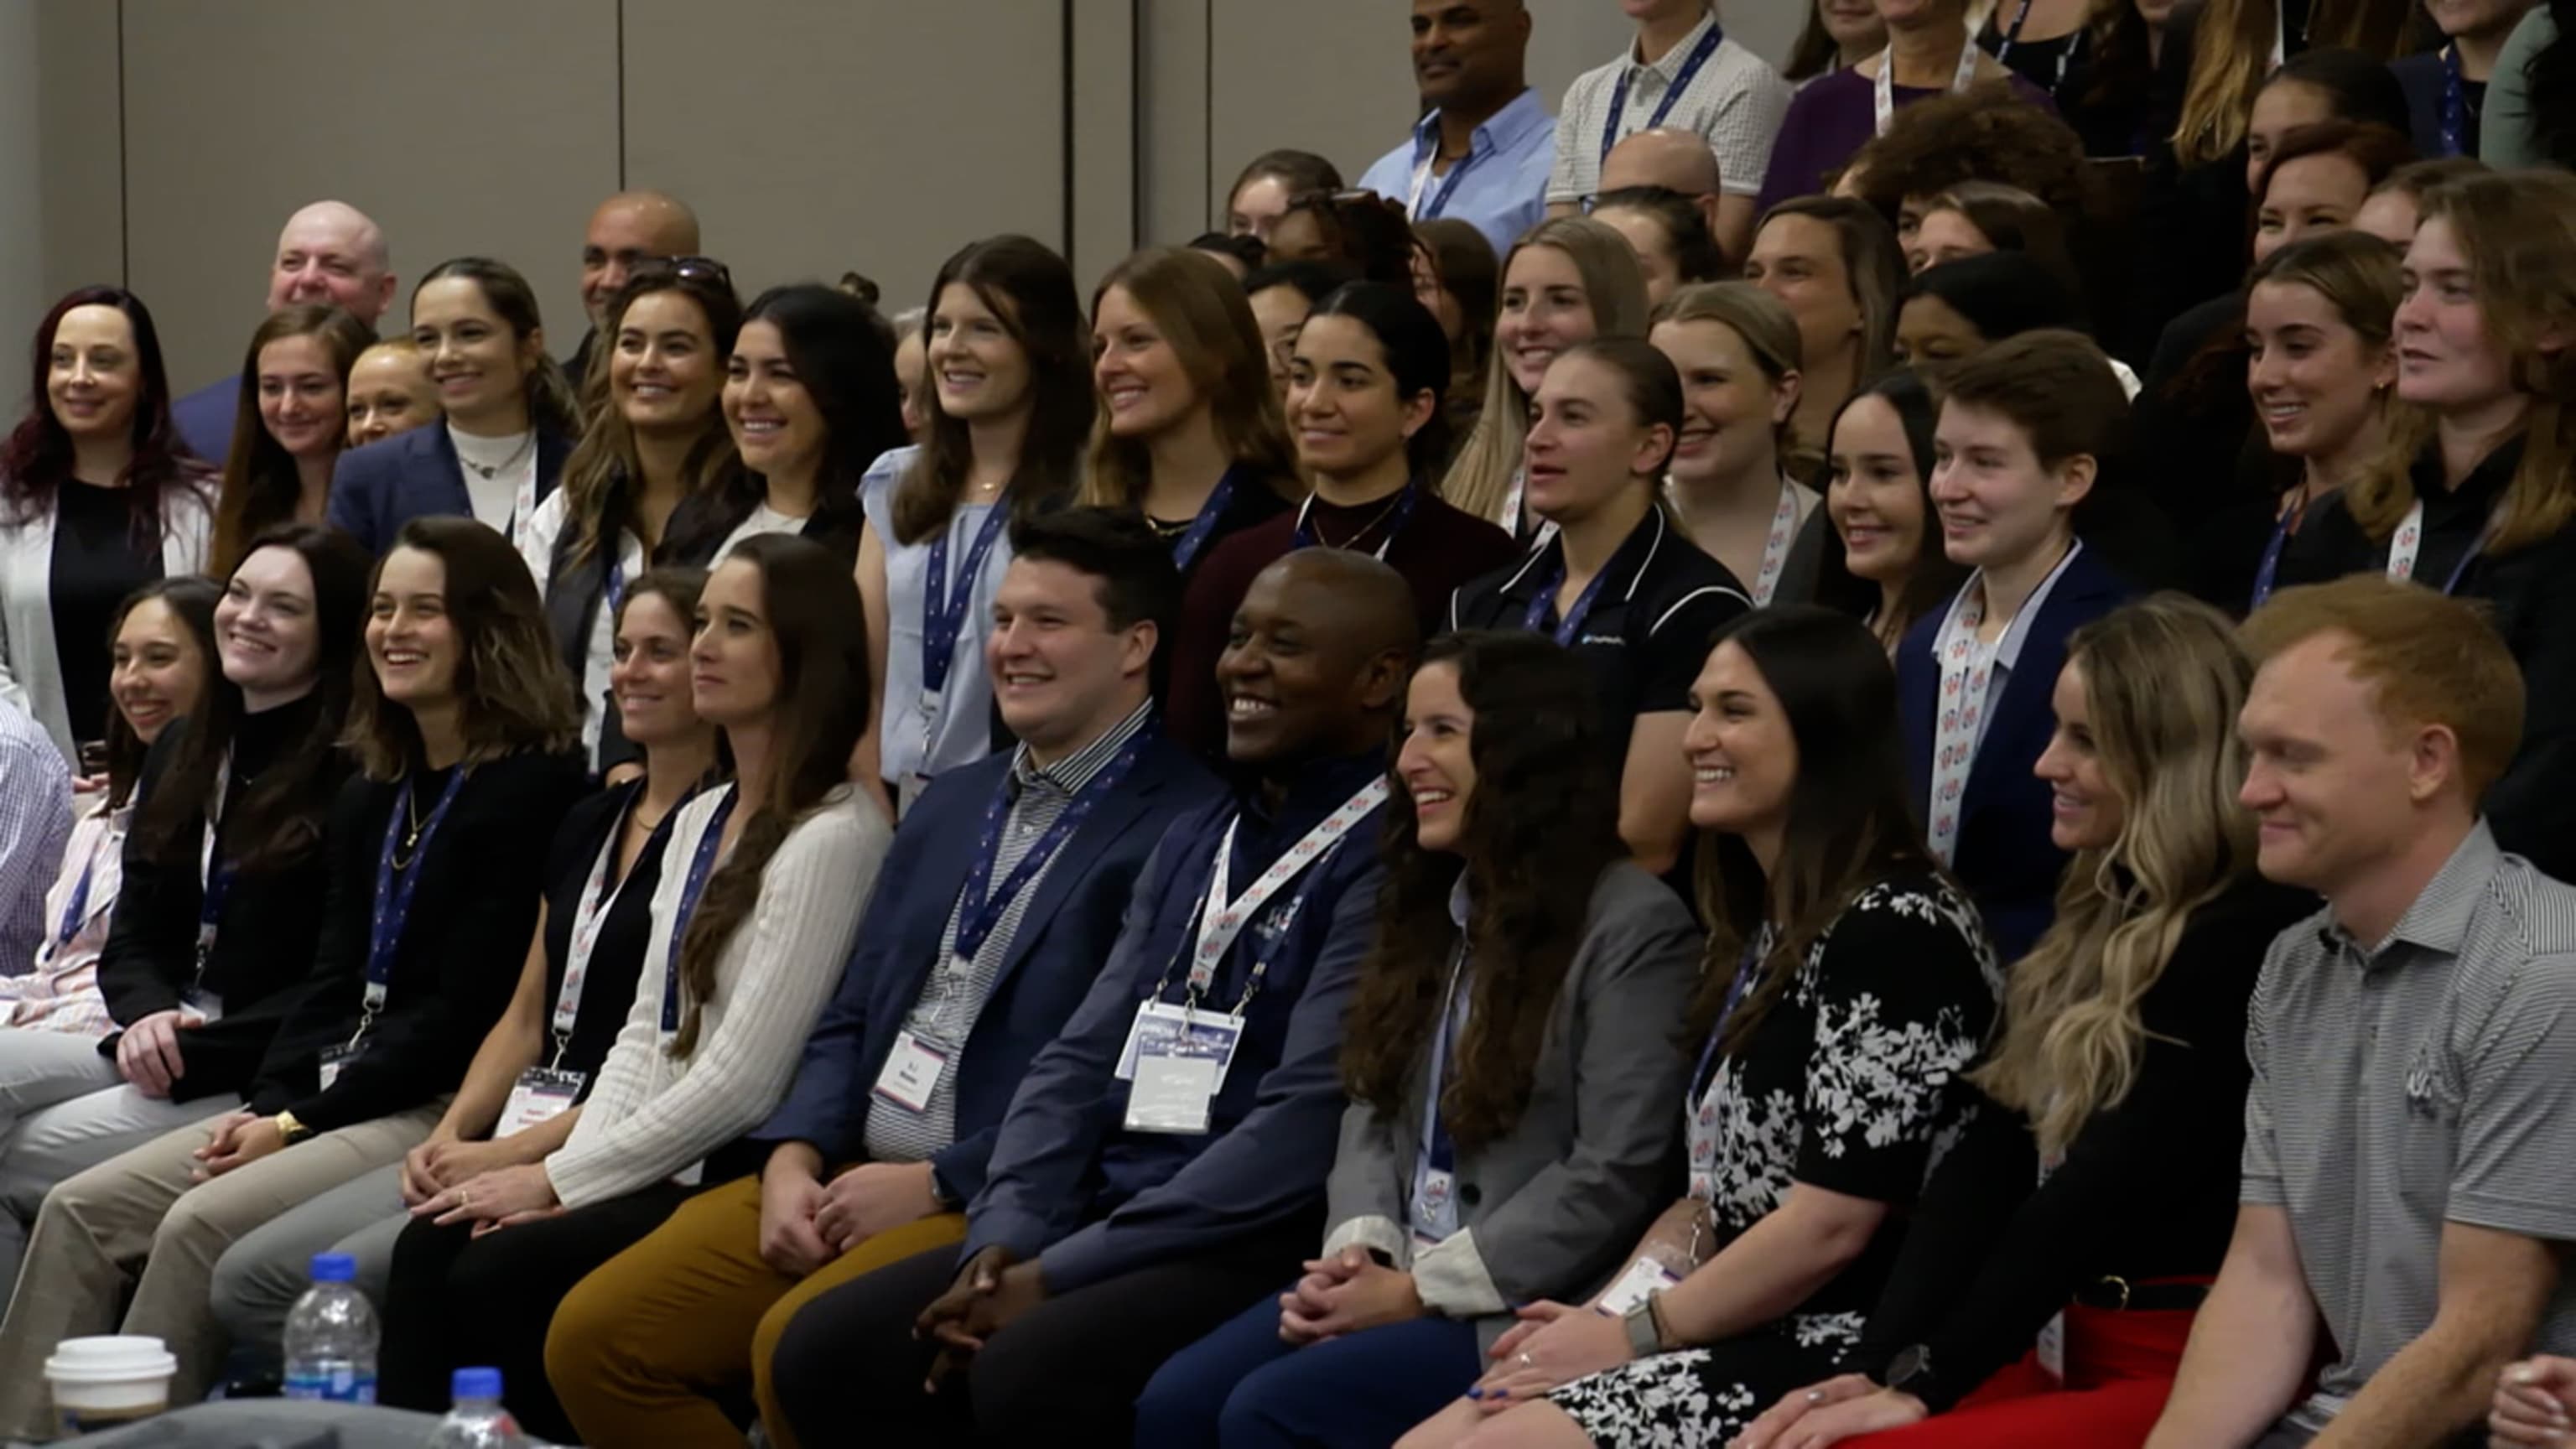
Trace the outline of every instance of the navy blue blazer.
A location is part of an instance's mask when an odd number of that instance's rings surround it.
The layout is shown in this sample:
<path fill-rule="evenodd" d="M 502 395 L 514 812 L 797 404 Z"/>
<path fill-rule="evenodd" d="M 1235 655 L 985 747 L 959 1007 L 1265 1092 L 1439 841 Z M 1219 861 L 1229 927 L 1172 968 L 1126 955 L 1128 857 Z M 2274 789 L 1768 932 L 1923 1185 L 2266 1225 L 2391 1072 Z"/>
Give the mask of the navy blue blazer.
<path fill-rule="evenodd" d="M 1986 725 L 1966 786 L 1950 869 L 1978 906 L 2002 961 L 2011 962 L 2027 952 L 2053 918 L 2055 896 L 2068 856 L 2051 842 L 2051 790 L 2031 773 L 2055 729 L 2051 699 L 2072 632 L 2126 602 L 2131 592 L 2089 545 L 2070 563 L 2034 619 Z M 1935 644 L 1946 608 L 1930 612 L 1909 631 L 1897 655 L 1900 712 L 1912 799 L 1920 819 L 1928 817 L 1940 676 Z"/>
<path fill-rule="evenodd" d="M 236 373 L 174 400 L 171 405 L 172 420 L 183 442 L 195 455 L 219 468 L 226 462 L 237 414 L 242 379 Z"/>
<path fill-rule="evenodd" d="M 1162 737 L 1141 750 L 1131 773 L 1065 844 L 1040 882 L 1005 956 L 1002 971 L 956 1062 L 956 1141 L 932 1159 L 939 1185 L 961 1202 L 982 1189 L 992 1145 L 1011 1098 L 1034 1056 L 1065 1026 L 1110 955 L 1137 878 L 1174 817 L 1215 800 L 1223 789 L 1190 752 Z M 753 1140 L 811 1142 L 829 1164 L 862 1160 L 871 1090 L 930 971 L 948 955 L 945 928 L 972 862 L 986 809 L 1012 769 L 1009 751 L 938 776 L 902 821 L 838 991 L 809 1038 L 789 1094 Z"/>
<path fill-rule="evenodd" d="M 446 425 L 434 422 L 342 454 L 337 461 L 328 503 L 328 522 L 352 535 L 375 556 L 389 551 L 402 526 L 412 518 L 427 516 L 470 516 L 472 510 L 459 459 Z M 540 502 L 553 491 L 572 445 L 567 439 L 541 427 L 537 439 L 537 497 Z"/>
<path fill-rule="evenodd" d="M 1260 809 L 1249 794 L 1223 799 L 1175 821 L 1140 879 L 1112 955 L 1065 1030 L 1034 1060 L 1001 1125 L 984 1190 L 970 1205 L 963 1259 L 989 1246 L 1005 1245 L 1017 1260 L 1039 1259 L 1050 1292 L 1061 1293 L 1224 1246 L 1320 1210 L 1346 1102 L 1337 1071 L 1344 1021 L 1376 923 L 1378 816 L 1359 822 L 1342 845 L 1276 894 L 1221 961 L 1203 1001 L 1224 1012 L 1241 1000 L 1254 964 L 1245 942 L 1268 937 L 1267 966 L 1210 1114 L 1210 1131 L 1200 1135 L 1135 1132 L 1124 1127 L 1130 1084 L 1114 1074 L 1137 1009 L 1170 967 L 1163 1000 L 1181 1001 L 1187 938 L 1227 825 L 1241 815 L 1229 879 L 1238 891 L 1386 765 L 1383 751 L 1306 766 L 1275 815 Z M 1292 922 L 1281 918 L 1301 888 L 1308 891 Z"/>

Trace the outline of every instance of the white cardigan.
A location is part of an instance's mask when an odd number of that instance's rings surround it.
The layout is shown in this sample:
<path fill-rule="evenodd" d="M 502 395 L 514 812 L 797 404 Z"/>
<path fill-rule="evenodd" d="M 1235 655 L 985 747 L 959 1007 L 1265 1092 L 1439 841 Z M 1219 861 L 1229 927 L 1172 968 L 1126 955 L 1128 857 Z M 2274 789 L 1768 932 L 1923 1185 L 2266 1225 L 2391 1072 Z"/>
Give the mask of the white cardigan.
<path fill-rule="evenodd" d="M 873 798 L 844 786 L 791 828 L 763 872 L 754 911 L 728 938 L 718 958 L 712 996 L 704 1005 L 696 1049 L 687 1060 L 670 1057 L 660 1023 L 672 927 L 695 850 L 726 791 L 706 793 L 685 805 L 668 833 L 633 1005 L 568 1141 L 543 1163 L 560 1202 L 570 1209 L 609 1199 L 696 1169 L 707 1154 L 763 1123 L 785 1095 L 812 1030 L 848 963 L 860 919 L 892 839 L 892 828 Z"/>
<path fill-rule="evenodd" d="M 0 509 L 0 696 L 29 712 L 77 769 L 77 744 L 72 738 L 51 612 L 50 569 L 57 513 L 49 509 L 35 517 L 13 522 Z M 166 578 L 201 573 L 209 552 L 212 512 L 204 496 L 191 486 L 173 485 L 163 491 L 162 561 Z"/>

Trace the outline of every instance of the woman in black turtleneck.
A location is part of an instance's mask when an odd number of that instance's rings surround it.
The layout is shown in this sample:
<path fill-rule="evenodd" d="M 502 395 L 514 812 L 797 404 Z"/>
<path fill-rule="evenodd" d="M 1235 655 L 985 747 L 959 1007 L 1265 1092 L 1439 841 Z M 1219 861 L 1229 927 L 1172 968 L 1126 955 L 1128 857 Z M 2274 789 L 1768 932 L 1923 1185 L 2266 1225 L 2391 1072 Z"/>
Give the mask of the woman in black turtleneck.
<path fill-rule="evenodd" d="M 366 592 L 367 558 L 345 535 L 310 525 L 287 525 L 261 533 L 227 580 L 214 617 L 221 672 L 200 715 L 171 725 L 146 758 L 98 981 L 117 1028 L 101 1043 L 124 1082 L 30 1114 L 0 1146 L 0 1268 L 13 1269 L 27 1226 L 53 1183 L 174 1128 L 236 1106 L 313 961 L 327 868 L 321 845 L 325 819 L 351 764 L 334 743 L 345 720 Z"/>

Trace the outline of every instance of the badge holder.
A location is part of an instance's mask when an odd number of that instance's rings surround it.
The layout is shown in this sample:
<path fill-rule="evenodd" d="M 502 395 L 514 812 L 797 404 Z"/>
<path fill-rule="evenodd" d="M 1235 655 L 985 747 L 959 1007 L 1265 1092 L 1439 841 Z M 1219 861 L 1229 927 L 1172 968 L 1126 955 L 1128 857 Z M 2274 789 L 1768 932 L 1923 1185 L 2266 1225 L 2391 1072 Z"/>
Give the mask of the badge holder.
<path fill-rule="evenodd" d="M 900 1030 L 871 1094 L 905 1111 L 917 1114 L 927 1111 L 950 1056 L 947 1052 L 934 1048 L 908 1030 Z"/>
<path fill-rule="evenodd" d="M 585 1073 L 531 1067 L 521 1073 L 511 1091 L 493 1135 L 495 1139 L 505 1138 L 554 1118 L 573 1106 L 587 1078 Z"/>
<path fill-rule="evenodd" d="M 1228 1065 L 1241 1031 L 1240 1024 L 1225 1016 L 1200 1016 L 1185 1009 L 1148 1001 L 1140 1010 L 1119 1075 L 1132 1083 L 1124 1126 L 1130 1131 L 1191 1135 L 1208 1132 L 1214 1097 L 1221 1091 Z"/>
<path fill-rule="evenodd" d="M 326 1048 L 321 1052 L 318 1070 L 319 1090 L 329 1091 L 346 1066 L 355 1061 L 363 1054 L 363 1044 L 352 1043 Z"/>

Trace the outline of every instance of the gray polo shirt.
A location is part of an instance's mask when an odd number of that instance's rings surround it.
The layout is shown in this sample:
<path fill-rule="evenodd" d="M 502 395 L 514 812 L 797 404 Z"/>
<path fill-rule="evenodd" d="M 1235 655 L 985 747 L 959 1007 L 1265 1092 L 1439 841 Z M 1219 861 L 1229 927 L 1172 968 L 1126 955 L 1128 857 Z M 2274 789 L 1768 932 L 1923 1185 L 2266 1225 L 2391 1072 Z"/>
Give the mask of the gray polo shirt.
<path fill-rule="evenodd" d="M 2431 1325 L 2438 1304 L 2440 1235 L 2446 1221 L 2558 1241 L 2576 1240 L 2576 891 L 2499 849 L 2483 821 L 2465 839 L 2384 941 L 2364 947 L 2321 912 L 2282 934 L 2268 953 L 2249 1013 L 2248 1048 L 2254 1079 L 2247 1106 L 2241 1201 L 2286 1208 L 2307 1282 L 2339 1355 L 2292 1419 L 2318 1429 L 2399 1351 Z M 2562 1280 L 2533 1346 L 2556 1354 L 2576 1351 L 2576 1279 Z"/>

